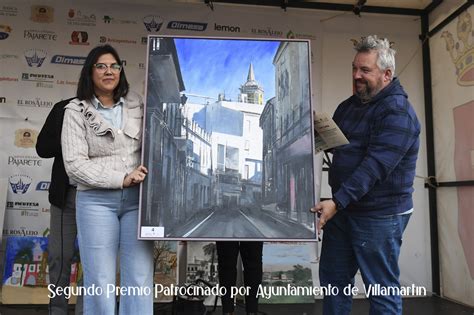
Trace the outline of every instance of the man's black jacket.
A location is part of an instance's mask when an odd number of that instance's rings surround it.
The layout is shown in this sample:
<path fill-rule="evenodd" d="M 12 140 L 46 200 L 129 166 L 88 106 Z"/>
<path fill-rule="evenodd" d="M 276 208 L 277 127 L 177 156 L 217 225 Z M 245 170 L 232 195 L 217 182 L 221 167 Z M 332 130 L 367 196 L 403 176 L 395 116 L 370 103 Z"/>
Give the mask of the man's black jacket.
<path fill-rule="evenodd" d="M 64 108 L 73 98 L 61 101 L 55 104 L 49 114 L 39 134 L 36 145 L 36 151 L 39 156 L 43 158 L 54 158 L 51 179 L 51 183 L 49 189 L 49 202 L 54 205 L 62 209 L 65 205 L 67 190 L 69 186 L 69 180 L 64 167 L 61 144 L 61 136 L 64 113 Z"/>

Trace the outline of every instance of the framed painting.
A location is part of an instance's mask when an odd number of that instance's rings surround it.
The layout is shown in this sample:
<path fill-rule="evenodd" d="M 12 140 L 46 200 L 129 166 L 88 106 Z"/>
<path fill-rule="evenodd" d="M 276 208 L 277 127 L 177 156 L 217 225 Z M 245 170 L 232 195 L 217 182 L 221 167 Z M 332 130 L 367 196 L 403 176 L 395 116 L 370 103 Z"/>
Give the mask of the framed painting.
<path fill-rule="evenodd" d="M 315 203 L 314 155 L 311 92 L 310 51 L 309 41 L 284 39 L 279 40 L 257 39 L 162 36 L 149 36 L 148 43 L 146 90 L 142 159 L 149 172 L 141 188 L 139 238 L 165 240 L 272 240 L 286 241 L 315 240 L 315 217 L 309 210 Z"/>
<path fill-rule="evenodd" d="M 47 285 L 50 285 L 48 259 L 48 237 L 30 236 L 9 236 L 6 240 L 4 272 L 2 286 L 2 304 L 48 304 L 50 292 Z M 76 240 L 74 253 L 71 263 L 70 286 L 76 287 L 82 277 L 82 267 L 80 261 L 78 245 Z M 76 304 L 76 296 L 72 295 L 68 302 L 71 304 Z"/>

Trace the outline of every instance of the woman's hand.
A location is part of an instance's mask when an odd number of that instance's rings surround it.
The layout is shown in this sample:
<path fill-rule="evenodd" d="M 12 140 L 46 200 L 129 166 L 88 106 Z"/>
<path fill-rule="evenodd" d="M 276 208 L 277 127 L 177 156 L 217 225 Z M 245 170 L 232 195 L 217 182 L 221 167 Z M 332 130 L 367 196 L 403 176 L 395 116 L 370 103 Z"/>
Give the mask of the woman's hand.
<path fill-rule="evenodd" d="M 125 177 L 123 182 L 123 186 L 124 188 L 134 186 L 140 184 L 145 178 L 148 171 L 143 165 L 140 165 L 134 170 Z"/>

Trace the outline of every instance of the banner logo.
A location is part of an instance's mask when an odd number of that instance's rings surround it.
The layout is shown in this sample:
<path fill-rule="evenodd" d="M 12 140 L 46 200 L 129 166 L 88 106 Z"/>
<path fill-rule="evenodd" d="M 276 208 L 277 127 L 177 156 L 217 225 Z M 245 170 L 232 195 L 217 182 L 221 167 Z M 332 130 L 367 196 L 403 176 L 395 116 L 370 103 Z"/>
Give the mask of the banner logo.
<path fill-rule="evenodd" d="M 18 106 L 31 107 L 45 108 L 49 108 L 53 107 L 53 102 L 49 101 L 44 101 L 38 97 L 34 99 L 18 99 L 17 104 Z"/>
<path fill-rule="evenodd" d="M 32 99 L 19 99 L 17 100 L 17 104 L 18 106 L 27 107 L 46 108 L 50 108 L 53 106 L 53 102 L 51 101 L 45 101 L 37 97 L 38 98 Z"/>
<path fill-rule="evenodd" d="M 18 78 L 8 77 L 0 77 L 0 82 L 4 81 L 7 82 L 18 82 Z"/>
<path fill-rule="evenodd" d="M 6 230 L 8 229 L 3 229 L 3 235 L 8 236 L 38 236 L 41 234 L 37 231 L 33 230 L 28 230 L 24 227 L 20 227 L 20 229 L 14 229 Z"/>
<path fill-rule="evenodd" d="M 0 40 L 3 40 L 8 38 L 12 30 L 12 28 L 10 26 L 6 25 L 0 25 Z"/>
<path fill-rule="evenodd" d="M 58 55 L 54 55 L 51 60 L 51 63 L 56 64 L 76 65 L 84 65 L 86 58 L 87 57 L 77 56 Z"/>
<path fill-rule="evenodd" d="M 251 33 L 259 36 L 267 36 L 278 37 L 283 38 L 284 36 L 283 31 L 276 30 L 272 29 L 269 27 L 265 28 L 253 28 L 251 29 Z"/>
<path fill-rule="evenodd" d="M 47 181 L 40 181 L 36 186 L 36 191 L 48 191 L 50 186 L 51 182 Z"/>
<path fill-rule="evenodd" d="M 22 81 L 44 82 L 53 83 L 54 83 L 54 75 L 48 74 L 44 74 L 26 73 L 22 73 Z"/>
<path fill-rule="evenodd" d="M 27 62 L 30 67 L 41 67 L 41 66 L 45 59 L 47 55 L 46 51 L 38 49 L 32 49 L 25 51 L 24 55 Z"/>
<path fill-rule="evenodd" d="M 28 190 L 30 186 L 32 181 L 31 177 L 24 175 L 14 175 L 9 177 L 9 183 L 13 193 L 16 194 L 25 194 Z"/>
<path fill-rule="evenodd" d="M 46 30 L 24 30 L 24 37 L 25 39 L 36 40 L 47 40 L 56 41 L 57 39 L 57 35 L 55 32 Z"/>
<path fill-rule="evenodd" d="M 143 22 L 145 27 L 148 32 L 158 32 L 160 29 L 164 21 L 160 16 L 150 15 L 143 17 Z"/>
<path fill-rule="evenodd" d="M 137 24 L 137 22 L 133 20 L 123 20 L 114 18 L 108 15 L 104 15 L 103 18 L 104 23 L 107 24 Z"/>
<path fill-rule="evenodd" d="M 93 13 L 88 15 L 79 10 L 78 9 L 77 13 L 75 9 L 69 9 L 68 14 L 67 24 L 69 25 L 84 26 L 96 26 L 96 17 Z"/>
<path fill-rule="evenodd" d="M 9 59 L 18 59 L 18 55 L 8 54 L 0 54 L 0 60 Z"/>
<path fill-rule="evenodd" d="M 84 31 L 73 31 L 71 34 L 71 40 L 69 43 L 69 44 L 74 45 L 89 45 L 88 38 L 88 33 Z"/>
<path fill-rule="evenodd" d="M 103 36 L 100 36 L 99 41 L 101 43 L 105 43 L 107 42 L 121 44 L 137 44 L 137 41 L 135 40 L 123 39 L 111 38 Z"/>
<path fill-rule="evenodd" d="M 240 27 L 239 26 L 227 25 L 220 25 L 216 23 L 214 23 L 214 30 L 216 31 L 229 32 L 236 33 L 234 32 L 240 33 L 241 31 Z"/>
<path fill-rule="evenodd" d="M 14 17 L 17 16 L 18 12 L 18 8 L 16 7 L 3 5 L 3 6 L 0 7 L 0 16 Z"/>
<path fill-rule="evenodd" d="M 35 5 L 31 6 L 31 19 L 33 22 L 42 23 L 52 23 L 54 20 L 54 8 L 49 6 L 39 5 Z"/>
<path fill-rule="evenodd" d="M 8 159 L 8 165 L 14 165 L 18 167 L 21 166 L 33 166 L 41 167 L 42 165 L 42 159 L 38 157 L 30 156 L 9 156 Z"/>
<path fill-rule="evenodd" d="M 21 215 L 21 216 L 38 217 L 39 215 L 39 203 L 35 201 L 7 201 L 6 205 L 6 209 L 8 210 L 19 211 Z"/>
<path fill-rule="evenodd" d="M 19 129 L 15 131 L 15 140 L 14 142 L 15 146 L 23 148 L 33 148 L 36 144 L 38 133 L 36 130 L 30 129 Z"/>
<path fill-rule="evenodd" d="M 286 38 L 293 39 L 304 39 L 315 40 L 317 36 L 310 34 L 296 33 L 291 30 L 289 30 L 286 35 Z"/>
<path fill-rule="evenodd" d="M 186 22 L 184 21 L 172 21 L 168 23 L 167 28 L 170 29 L 182 30 L 193 31 L 205 31 L 207 27 L 208 24 L 206 23 Z"/>

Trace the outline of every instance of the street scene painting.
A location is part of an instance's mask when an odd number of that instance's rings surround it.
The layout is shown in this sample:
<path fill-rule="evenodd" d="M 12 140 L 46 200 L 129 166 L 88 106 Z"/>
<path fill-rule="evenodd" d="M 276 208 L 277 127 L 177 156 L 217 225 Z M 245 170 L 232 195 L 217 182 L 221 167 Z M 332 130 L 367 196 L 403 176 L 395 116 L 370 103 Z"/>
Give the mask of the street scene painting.
<path fill-rule="evenodd" d="M 144 119 L 143 162 L 149 172 L 141 191 L 139 239 L 178 240 L 315 240 L 314 215 L 309 210 L 315 203 L 314 188 L 313 145 L 309 42 L 302 40 L 273 40 L 206 38 L 200 37 L 149 36 L 148 43 L 146 94 Z"/>
<path fill-rule="evenodd" d="M 4 267 L 2 286 L 2 304 L 47 304 L 49 300 L 48 295 L 48 286 L 50 282 L 48 260 L 48 237 L 32 236 L 7 236 L 6 240 Z M 82 266 L 80 262 L 78 244 L 76 239 L 74 253 L 71 262 L 71 271 L 69 277 L 71 287 L 75 287 L 78 283 L 82 282 Z M 74 304 L 77 297 L 73 295 L 69 301 Z"/>
<path fill-rule="evenodd" d="M 282 287 L 313 287 L 311 265 L 312 265 L 311 254 L 315 252 L 314 243 L 306 242 L 266 242 L 264 244 L 262 257 L 263 261 L 262 292 L 278 292 L 277 290 Z M 215 242 L 187 242 L 187 251 L 186 284 L 199 284 L 202 279 L 205 283 L 215 286 L 218 282 L 218 275 L 217 252 Z M 259 300 L 259 303 L 270 304 L 279 304 L 314 303 L 314 296 L 311 294 L 304 295 L 278 294 L 272 294 L 271 296 L 265 295 Z M 238 272 L 236 282 L 237 287 L 244 286 L 241 264 L 240 259 L 238 262 Z M 205 305 L 212 306 L 216 303 L 216 295 L 205 296 Z M 218 305 L 220 305 L 220 299 L 218 299 Z"/>
<path fill-rule="evenodd" d="M 168 288 L 169 289 L 178 282 L 177 277 L 178 257 L 177 253 L 178 249 L 177 242 L 169 241 L 158 241 L 154 243 L 154 283 L 159 284 L 164 288 Z M 173 296 L 163 294 L 165 289 L 162 290 L 158 289 L 154 301 L 157 302 L 172 302 Z"/>
<path fill-rule="evenodd" d="M 45 237 L 8 237 L 5 253 L 5 266 L 3 280 L 3 285 L 15 286 L 19 287 L 28 286 L 46 286 L 49 284 L 48 261 L 47 249 L 48 239 Z"/>

